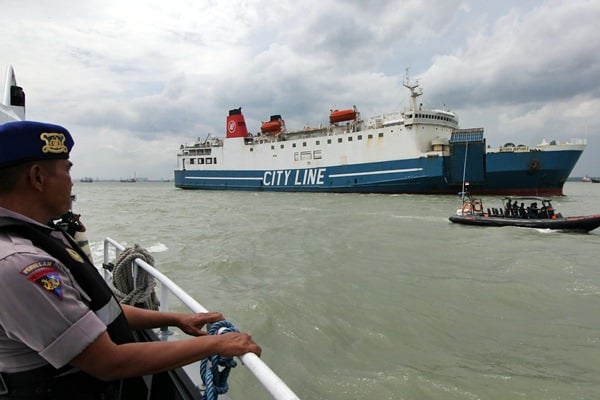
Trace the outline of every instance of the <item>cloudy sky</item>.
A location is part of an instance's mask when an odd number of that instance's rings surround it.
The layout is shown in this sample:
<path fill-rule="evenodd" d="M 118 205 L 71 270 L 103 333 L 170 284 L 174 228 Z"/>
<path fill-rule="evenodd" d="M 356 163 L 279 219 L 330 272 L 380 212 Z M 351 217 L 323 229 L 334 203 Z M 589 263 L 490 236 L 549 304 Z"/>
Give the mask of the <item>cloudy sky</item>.
<path fill-rule="evenodd" d="M 241 106 L 252 133 L 272 114 L 282 114 L 289 129 L 327 122 L 329 109 L 357 106 L 363 117 L 408 107 L 408 92 L 402 85 L 408 67 L 411 78 L 420 80 L 424 95 L 420 98 L 425 106 L 448 108 L 458 113 L 463 128 L 484 126 L 488 144 L 496 146 L 509 141 L 529 145 L 552 139 L 586 138 L 589 144 L 572 175 L 600 175 L 600 2 L 595 0 L 536 1 L 524 0 L 491 1 L 457 0 L 168 0 L 2 0 L 0 52 L 3 56 L 0 71 L 13 64 L 18 83 L 27 94 L 27 119 L 58 123 L 67 127 L 75 136 L 73 177 L 115 178 L 140 177 L 172 179 L 179 145 L 210 134 L 224 136 L 227 110 Z"/>

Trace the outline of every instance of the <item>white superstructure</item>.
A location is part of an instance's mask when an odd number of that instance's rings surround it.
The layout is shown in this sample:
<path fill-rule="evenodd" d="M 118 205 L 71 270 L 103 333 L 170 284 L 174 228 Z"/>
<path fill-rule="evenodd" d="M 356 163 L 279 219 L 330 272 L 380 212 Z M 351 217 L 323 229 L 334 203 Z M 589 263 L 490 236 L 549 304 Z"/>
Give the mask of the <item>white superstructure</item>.
<path fill-rule="evenodd" d="M 25 120 L 25 94 L 22 88 L 17 85 L 13 67 L 9 66 L 7 69 L 5 82 L 2 100 L 0 104 L 0 123 L 21 120 Z"/>

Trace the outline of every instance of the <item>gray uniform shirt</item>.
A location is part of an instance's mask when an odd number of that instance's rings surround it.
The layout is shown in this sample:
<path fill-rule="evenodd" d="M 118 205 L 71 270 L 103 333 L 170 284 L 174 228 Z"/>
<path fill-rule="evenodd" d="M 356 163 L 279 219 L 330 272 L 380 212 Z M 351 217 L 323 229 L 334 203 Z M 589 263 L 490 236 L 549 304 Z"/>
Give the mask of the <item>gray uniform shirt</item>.
<path fill-rule="evenodd" d="M 22 238 L 11 233 L 0 232 L 0 372 L 19 372 L 29 370 L 49 364 L 59 368 L 67 364 L 100 336 L 106 330 L 106 326 L 89 308 L 89 298 L 74 280 L 65 266 L 44 251 L 34 246 L 29 239 Z M 41 225 L 24 216 L 0 207 L 0 216 L 8 216 Z M 59 235 L 65 241 L 60 232 L 54 232 L 53 235 Z"/>

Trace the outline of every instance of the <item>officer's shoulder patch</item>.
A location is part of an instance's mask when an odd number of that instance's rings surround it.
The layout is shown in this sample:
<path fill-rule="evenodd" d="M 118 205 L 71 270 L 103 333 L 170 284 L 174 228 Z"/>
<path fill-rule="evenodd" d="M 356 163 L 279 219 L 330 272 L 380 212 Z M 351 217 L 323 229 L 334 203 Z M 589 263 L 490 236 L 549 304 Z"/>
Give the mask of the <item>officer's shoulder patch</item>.
<path fill-rule="evenodd" d="M 21 274 L 25 275 L 29 281 L 36 284 L 45 290 L 52 293 L 61 300 L 63 299 L 63 291 L 62 284 L 58 270 L 55 261 L 49 260 L 43 260 L 30 264 L 21 270 Z"/>

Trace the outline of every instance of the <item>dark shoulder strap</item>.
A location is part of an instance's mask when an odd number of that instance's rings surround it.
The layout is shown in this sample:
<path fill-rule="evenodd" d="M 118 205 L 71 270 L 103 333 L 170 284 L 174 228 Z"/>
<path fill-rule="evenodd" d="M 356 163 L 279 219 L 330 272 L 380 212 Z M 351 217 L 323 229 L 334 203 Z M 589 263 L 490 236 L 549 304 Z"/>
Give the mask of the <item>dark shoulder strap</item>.
<path fill-rule="evenodd" d="M 37 246 L 41 248 L 62 262 L 66 258 L 71 260 L 72 256 L 67 251 L 63 243 L 58 239 L 53 237 L 41 227 L 35 225 L 12 217 L 0 217 L 0 231 L 11 231 L 29 239 Z M 64 234 L 72 248 L 85 260 L 89 262 L 88 258 L 85 254 L 68 234 Z M 60 230 L 57 226 L 55 228 Z"/>

